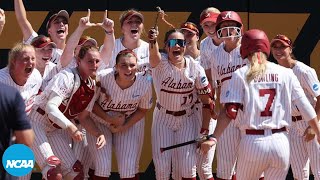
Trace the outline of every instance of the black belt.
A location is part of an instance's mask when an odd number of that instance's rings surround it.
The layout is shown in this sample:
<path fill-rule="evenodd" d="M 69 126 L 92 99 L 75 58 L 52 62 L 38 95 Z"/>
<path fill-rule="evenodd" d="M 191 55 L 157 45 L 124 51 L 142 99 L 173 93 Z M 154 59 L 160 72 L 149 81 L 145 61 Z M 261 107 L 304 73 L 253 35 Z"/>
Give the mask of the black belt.
<path fill-rule="evenodd" d="M 253 129 L 246 129 L 245 132 L 246 130 L 246 134 L 251 135 L 264 135 L 265 131 L 266 130 L 261 129 L 257 130 Z M 281 132 L 286 131 L 287 131 L 286 127 L 283 127 L 279 129 L 273 129 L 271 130 L 272 134 Z"/>
<path fill-rule="evenodd" d="M 294 122 L 299 121 L 303 119 L 302 116 L 292 116 L 292 121 Z"/>
<path fill-rule="evenodd" d="M 186 110 L 176 111 L 172 111 L 166 110 L 166 114 L 169 114 L 175 116 L 182 116 L 186 114 L 187 114 Z M 156 107 L 160 110 L 162 108 L 164 108 L 158 103 L 156 103 Z M 192 110 L 194 107 L 194 105 L 192 105 L 191 108 Z"/>

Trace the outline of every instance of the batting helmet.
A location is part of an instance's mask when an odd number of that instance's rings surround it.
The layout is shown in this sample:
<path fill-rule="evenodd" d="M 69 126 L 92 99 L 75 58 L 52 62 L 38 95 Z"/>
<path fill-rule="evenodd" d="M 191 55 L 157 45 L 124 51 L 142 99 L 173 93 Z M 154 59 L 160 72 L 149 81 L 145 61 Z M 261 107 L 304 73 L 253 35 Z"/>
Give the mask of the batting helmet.
<path fill-rule="evenodd" d="M 240 37 L 242 34 L 242 26 L 243 26 L 241 18 L 238 13 L 237 13 L 233 11 L 222 11 L 217 18 L 216 25 L 216 30 L 218 38 L 238 37 Z M 237 23 L 237 25 L 235 26 L 225 27 L 221 28 L 221 24 L 226 21 L 232 21 Z M 228 34 L 226 37 L 222 37 L 222 30 L 227 30 Z M 236 34 L 235 35 L 229 34 L 230 30 L 235 30 L 236 32 Z"/>
<path fill-rule="evenodd" d="M 240 53 L 242 58 L 244 59 L 248 57 L 251 54 L 255 52 L 262 52 L 266 54 L 268 57 L 270 54 L 270 43 L 268 38 L 264 31 L 257 29 L 253 29 L 246 31 L 243 35 L 241 40 Z"/>

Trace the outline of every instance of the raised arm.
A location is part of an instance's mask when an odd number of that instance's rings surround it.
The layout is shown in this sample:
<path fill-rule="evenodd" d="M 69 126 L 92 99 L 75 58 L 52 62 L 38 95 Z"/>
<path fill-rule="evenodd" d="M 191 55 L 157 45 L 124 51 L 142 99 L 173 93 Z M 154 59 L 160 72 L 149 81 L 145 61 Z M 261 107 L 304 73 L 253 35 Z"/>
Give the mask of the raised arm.
<path fill-rule="evenodd" d="M 68 66 L 74 56 L 74 51 L 77 46 L 80 39 L 84 31 L 85 30 L 90 27 L 95 26 L 96 26 L 96 24 L 90 22 L 90 9 L 88 9 L 88 13 L 87 16 L 83 17 L 80 19 L 78 27 L 76 29 L 71 35 L 68 40 L 65 48 L 62 55 L 61 56 L 60 60 L 62 67 L 64 67 Z"/>
<path fill-rule="evenodd" d="M 159 51 L 159 46 L 157 41 L 157 37 L 159 33 L 158 30 L 157 26 L 156 28 L 151 28 L 148 33 L 149 43 L 149 51 L 150 55 L 149 62 L 152 68 L 156 67 L 160 62 L 161 58 L 161 55 Z"/>
<path fill-rule="evenodd" d="M 26 40 L 31 36 L 34 31 L 32 26 L 28 20 L 27 17 L 25 8 L 22 0 L 14 0 L 14 5 L 15 13 L 17 20 L 18 23 L 21 30 L 23 34 L 23 39 Z"/>
<path fill-rule="evenodd" d="M 106 9 L 105 12 L 104 17 L 102 23 L 97 23 L 97 25 L 103 28 L 105 32 L 105 36 L 104 41 L 100 54 L 103 61 L 106 65 L 109 64 L 112 54 L 112 52 L 114 48 L 115 41 L 114 30 L 114 21 L 108 18 L 108 13 Z"/>
<path fill-rule="evenodd" d="M 5 24 L 5 14 L 4 10 L 0 8 L 0 36 L 2 32 Z"/>

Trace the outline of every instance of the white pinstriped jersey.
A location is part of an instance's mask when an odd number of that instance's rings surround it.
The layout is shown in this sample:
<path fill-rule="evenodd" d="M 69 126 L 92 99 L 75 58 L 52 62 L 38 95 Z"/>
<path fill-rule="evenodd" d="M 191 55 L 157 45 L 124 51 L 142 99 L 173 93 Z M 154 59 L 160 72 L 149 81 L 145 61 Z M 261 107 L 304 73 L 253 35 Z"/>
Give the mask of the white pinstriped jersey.
<path fill-rule="evenodd" d="M 127 117 L 134 113 L 139 107 L 145 109 L 150 109 L 153 103 L 152 98 L 152 81 L 148 80 L 147 76 L 143 76 L 141 73 L 137 73 L 135 81 L 131 86 L 125 89 L 121 89 L 116 82 L 115 77 L 114 70 L 111 68 L 103 70 L 99 74 L 99 78 L 101 83 L 101 87 L 105 89 L 107 94 L 111 96 L 107 100 L 105 96 L 100 96 L 98 100 L 99 105 L 101 106 L 103 110 L 112 115 L 112 112 L 120 112 L 124 113 L 126 117 Z M 100 118 L 96 118 L 95 114 L 92 117 L 96 120 L 102 123 L 106 123 L 103 121 L 101 122 Z"/>
<path fill-rule="evenodd" d="M 216 50 L 218 46 L 217 46 L 213 43 L 213 39 L 211 37 L 207 37 L 201 41 L 200 44 L 200 57 L 201 55 L 200 62 L 202 67 L 206 70 L 211 68 L 211 64 L 214 58 L 215 57 L 211 57 L 214 55 L 214 51 Z"/>
<path fill-rule="evenodd" d="M 137 62 L 138 66 L 138 72 L 145 72 L 149 70 L 150 70 L 149 57 L 149 43 L 145 42 L 146 41 L 141 40 L 141 43 L 139 47 L 133 50 L 137 56 L 138 60 Z M 121 42 L 122 38 L 119 38 L 115 40 L 115 43 L 111 58 L 109 64 L 110 65 L 106 65 L 101 61 L 102 62 L 100 66 L 99 65 L 99 70 L 102 70 L 106 68 L 113 68 L 115 65 L 116 61 L 116 57 L 119 52 L 125 49 L 126 49 Z"/>
<path fill-rule="evenodd" d="M 63 50 L 57 48 L 53 48 L 52 56 L 53 57 L 49 60 L 55 64 L 57 64 L 60 60 L 61 56 L 63 52 Z M 29 38 L 25 40 L 23 40 L 23 43 L 26 44 L 31 44 L 32 40 L 39 35 L 34 31 L 33 32 Z"/>
<path fill-rule="evenodd" d="M 313 107 L 315 107 L 316 101 L 316 97 L 320 95 L 320 84 L 316 73 L 314 69 L 308 66 L 301 62 L 297 61 L 296 65 L 292 68 L 293 72 L 297 77 L 304 91 L 306 96 Z M 293 106 L 292 113 L 293 116 L 297 116 L 301 115 L 301 114 L 296 107 L 297 106 Z"/>
<path fill-rule="evenodd" d="M 201 89 L 207 86 L 209 83 L 204 70 L 199 63 L 193 60 L 189 56 L 185 56 L 184 59 L 185 59 L 186 67 L 183 69 L 179 69 L 173 65 L 166 59 L 161 59 L 160 63 L 156 67 L 152 69 L 152 76 L 154 83 L 155 90 L 157 95 L 157 102 L 163 107 L 168 110 L 173 111 L 177 111 L 184 110 L 189 108 L 197 101 L 198 97 L 196 89 Z M 166 58 L 163 55 L 162 58 Z"/>
<path fill-rule="evenodd" d="M 221 86 L 221 94 L 225 94 L 225 90 L 228 85 L 230 78 L 231 80 L 232 74 L 233 72 L 249 63 L 247 59 L 243 60 L 241 57 L 240 52 L 240 45 L 229 53 L 224 50 L 225 44 L 226 43 L 222 43 L 212 54 L 213 54 L 213 58 L 211 64 L 211 70 L 212 78 L 213 82 L 217 81 L 218 86 Z M 213 87 L 217 84 L 213 83 Z"/>
<path fill-rule="evenodd" d="M 42 84 L 40 89 L 41 89 L 42 92 L 48 84 L 51 79 L 61 70 L 62 70 L 61 64 L 59 62 L 57 65 L 53 63 L 50 61 L 48 65 L 45 68 L 45 69 L 44 73 L 42 77 L 43 79 Z"/>
<path fill-rule="evenodd" d="M 293 101 L 302 98 L 306 98 L 304 93 L 296 76 L 294 75 L 292 70 L 275 64 L 269 61 L 266 65 L 266 72 L 265 74 L 254 79 L 248 84 L 246 80 L 246 74 L 250 65 L 247 65 L 234 72 L 227 88 L 227 92 L 221 96 L 221 102 L 226 103 L 231 102 L 243 104 L 243 113 L 246 118 L 242 118 L 240 122 L 240 129 L 277 129 L 291 125 L 291 110 Z M 315 111 L 304 114 L 304 117 L 311 119 L 316 116 Z"/>
<path fill-rule="evenodd" d="M 42 78 L 40 72 L 36 69 L 34 69 L 27 81 L 23 86 L 17 85 L 12 78 L 9 73 L 9 71 L 8 67 L 6 67 L 0 70 L 0 82 L 11 86 L 17 88 L 20 93 L 25 103 L 26 107 L 26 112 L 29 113 L 34 103 L 36 95 L 38 94 L 42 82 Z"/>
<path fill-rule="evenodd" d="M 55 75 L 45 88 L 43 92 L 37 97 L 35 104 L 36 105 L 40 107 L 45 107 L 48 101 L 48 97 L 50 96 L 51 92 L 54 92 L 62 98 L 62 104 L 67 105 L 69 101 L 71 96 L 73 95 L 72 93 L 76 90 L 77 86 L 75 86 L 75 76 L 71 69 L 66 69 L 59 72 L 59 73 Z M 90 111 L 93 109 L 88 108 L 89 106 L 85 110 Z M 90 86 L 95 86 L 95 84 L 91 84 Z M 91 98 L 94 99 L 94 98 L 95 97 Z"/>

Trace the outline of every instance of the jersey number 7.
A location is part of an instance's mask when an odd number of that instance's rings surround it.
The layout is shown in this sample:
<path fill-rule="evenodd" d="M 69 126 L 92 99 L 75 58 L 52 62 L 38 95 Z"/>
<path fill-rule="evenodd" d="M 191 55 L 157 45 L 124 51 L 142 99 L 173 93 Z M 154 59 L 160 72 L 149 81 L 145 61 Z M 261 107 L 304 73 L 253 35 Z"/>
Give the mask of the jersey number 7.
<path fill-rule="evenodd" d="M 259 92 L 259 96 L 262 97 L 266 95 L 269 95 L 268 100 L 265 107 L 264 112 L 263 110 L 260 114 L 262 117 L 267 116 L 272 116 L 272 111 L 270 111 L 270 109 L 273 103 L 275 95 L 276 95 L 276 90 L 274 89 L 260 89 Z"/>

